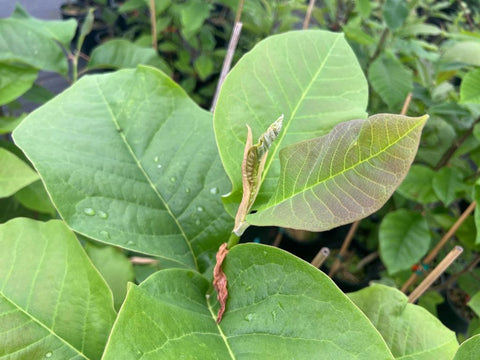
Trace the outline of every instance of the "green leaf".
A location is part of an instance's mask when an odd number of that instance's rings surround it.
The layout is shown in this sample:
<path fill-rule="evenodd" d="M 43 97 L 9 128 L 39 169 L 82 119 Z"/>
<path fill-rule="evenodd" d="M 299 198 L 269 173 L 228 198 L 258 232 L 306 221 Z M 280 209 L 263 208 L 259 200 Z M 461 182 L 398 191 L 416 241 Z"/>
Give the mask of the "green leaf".
<path fill-rule="evenodd" d="M 56 210 L 51 202 L 43 184 L 40 180 L 38 180 L 20 190 L 15 194 L 15 198 L 25 207 L 32 210 L 52 215 L 55 215 Z"/>
<path fill-rule="evenodd" d="M 399 110 L 406 97 L 413 89 L 413 78 L 412 71 L 404 66 L 395 56 L 387 54 L 381 54 L 370 66 L 368 72 L 368 77 L 372 87 L 380 96 L 384 102 L 388 105 L 389 109 L 395 110 Z"/>
<path fill-rule="evenodd" d="M 390 30 L 394 30 L 402 26 L 405 21 L 407 17 L 409 12 L 407 4 L 404 0 L 387 0 L 384 4 L 382 9 L 384 18 L 387 25 Z"/>
<path fill-rule="evenodd" d="M 456 353 L 453 360 L 477 360 L 479 352 L 480 346 L 480 333 L 463 342 Z"/>
<path fill-rule="evenodd" d="M 458 347 L 455 333 L 446 328 L 439 320 L 422 307 L 408 303 L 407 297 L 398 290 L 387 286 L 377 284 L 348 295 L 351 299 L 365 314 L 382 335 L 396 359 L 413 359 L 417 360 L 430 359 L 451 359 L 455 353 Z"/>
<path fill-rule="evenodd" d="M 437 197 L 447 206 L 456 199 L 456 194 L 463 189 L 463 180 L 462 173 L 457 169 L 449 167 L 443 167 L 434 175 L 432 183 L 433 189 Z"/>
<path fill-rule="evenodd" d="M 37 359 L 44 358 L 59 359 L 80 358 L 100 359 L 112 325 L 115 318 L 112 296 L 104 281 L 92 265 L 72 232 L 60 221 L 55 220 L 45 223 L 23 218 L 17 218 L 0 226 L 0 305 L 1 327 L 0 348 L 3 356 L 19 359 Z"/>
<path fill-rule="evenodd" d="M 388 199 L 406 175 L 416 153 L 422 129 L 428 117 L 411 118 L 399 115 L 382 114 L 373 116 L 366 120 L 354 120 L 337 125 L 328 135 L 289 146 L 280 152 L 281 169 L 280 178 L 276 191 L 269 202 L 256 208 L 257 212 L 247 216 L 246 221 L 254 225 L 272 225 L 314 231 L 322 231 L 360 219 L 379 209 Z"/>
<path fill-rule="evenodd" d="M 184 4 L 180 12 L 180 18 L 182 27 L 181 30 L 183 34 L 187 39 L 199 32 L 205 20 L 209 17 L 212 6 L 211 4 L 200 0 L 191 0 Z"/>
<path fill-rule="evenodd" d="M 228 279 L 229 295 L 226 312 L 219 326 L 215 321 L 216 301 L 213 294 L 208 296 L 209 282 L 197 273 L 181 269 L 169 269 L 156 273 L 139 286 L 131 285 L 125 302 L 119 314 L 104 355 L 105 360 L 122 358 L 135 359 L 148 356 L 153 359 L 176 359 L 180 357 L 198 359 L 313 359 L 319 356 L 326 359 L 393 359 L 386 345 L 370 323 L 325 274 L 299 259 L 279 249 L 255 244 L 237 245 L 230 251 L 224 263 L 224 270 Z"/>
<path fill-rule="evenodd" d="M 21 122 L 25 117 L 27 115 L 23 114 L 21 116 L 17 117 L 0 117 L 0 135 L 12 132 Z"/>
<path fill-rule="evenodd" d="M 370 0 L 359 0 L 355 2 L 355 7 L 356 9 L 360 14 L 363 19 L 367 19 L 369 16 L 372 10 L 371 3 L 370 5 Z"/>
<path fill-rule="evenodd" d="M 88 65 L 89 69 L 109 68 L 114 69 L 135 68 L 139 65 L 149 65 L 157 68 L 169 74 L 172 73 L 165 61 L 159 57 L 156 51 L 150 47 L 139 46 L 124 39 L 114 39 L 103 44 L 95 48 L 92 53 Z"/>
<path fill-rule="evenodd" d="M 478 291 L 470 300 L 468 303 L 468 305 L 480 318 L 480 291 Z"/>
<path fill-rule="evenodd" d="M 194 67 L 199 76 L 201 80 L 205 80 L 209 75 L 211 75 L 214 69 L 214 64 L 212 60 L 208 55 L 202 54 L 195 60 Z"/>
<path fill-rule="evenodd" d="M 408 199 L 425 205 L 434 202 L 438 200 L 433 189 L 432 183 L 436 173 L 428 167 L 421 165 L 415 164 L 411 167 L 407 176 L 396 192 Z"/>
<path fill-rule="evenodd" d="M 431 24 L 419 23 L 415 23 L 417 24 L 412 24 L 406 25 L 400 29 L 397 33 L 400 36 L 405 36 L 405 37 L 409 36 L 416 37 L 420 35 L 431 36 L 436 36 L 442 34 L 442 30 L 436 26 Z"/>
<path fill-rule="evenodd" d="M 416 264 L 428 251 L 431 240 L 428 223 L 421 213 L 411 211 L 404 209 L 399 210 L 388 213 L 383 220 L 379 229 L 379 246 L 380 256 L 388 271 L 389 275 L 395 274 L 401 271 L 410 269 L 412 265 Z"/>
<path fill-rule="evenodd" d="M 442 59 L 445 62 L 458 63 L 470 65 L 480 66 L 480 41 L 466 41 L 462 42 L 456 43 L 449 47 L 445 49 Z"/>
<path fill-rule="evenodd" d="M 0 105 L 6 104 L 14 100 L 19 97 L 31 88 L 36 79 L 38 74 L 38 70 L 30 67 L 12 65 L 5 63 L 0 63 Z"/>
<path fill-rule="evenodd" d="M 2 36 L 0 39 L 0 62 L 7 62 L 24 64 L 35 68 L 50 71 L 54 71 L 64 75 L 68 74 L 68 65 L 67 60 L 62 50 L 57 41 L 66 46 L 74 36 L 76 25 L 75 20 L 63 21 L 45 21 L 39 20 L 29 17 L 10 17 L 12 18 L 0 19 L 0 32 Z M 23 41 L 18 41 L 20 36 Z"/>
<path fill-rule="evenodd" d="M 473 103 L 480 104 L 480 69 L 477 69 L 466 74 L 463 79 L 461 83 L 460 90 L 460 103 Z"/>
<path fill-rule="evenodd" d="M 355 56 L 342 34 L 316 30 L 299 31 L 272 36 L 260 42 L 236 64 L 226 79 L 220 92 L 214 116 L 215 134 L 222 162 L 232 183 L 232 193 L 225 200 L 227 211 L 234 215 L 242 196 L 241 166 L 247 133 L 246 124 L 252 128 L 253 138 L 257 139 L 280 115 L 284 114 L 284 128 L 270 150 L 263 175 L 263 184 L 257 199 L 258 204 L 264 203 L 275 193 L 280 173 L 279 150 L 287 145 L 326 134 L 338 123 L 356 118 L 365 118 L 368 95 L 368 86 Z"/>
<path fill-rule="evenodd" d="M 127 293 L 127 283 L 130 281 L 134 281 L 135 275 L 132 264 L 122 251 L 116 248 L 109 246 L 99 246 L 89 242 L 85 244 L 85 249 L 93 264 L 99 271 L 107 283 L 113 294 L 115 309 L 119 309 Z"/>
<path fill-rule="evenodd" d="M 7 150 L 0 148 L 0 198 L 11 196 L 19 190 L 35 181 L 39 178 L 37 173 L 29 166 L 15 155 Z"/>
<path fill-rule="evenodd" d="M 423 307 L 436 317 L 438 317 L 437 308 L 437 306 L 445 301 L 445 299 L 441 294 L 436 291 L 426 291 L 428 292 L 424 293 L 418 301 L 418 305 Z"/>
<path fill-rule="evenodd" d="M 205 269 L 220 244 L 228 238 L 234 221 L 224 212 L 220 196 L 229 185 L 222 168 L 213 137 L 211 113 L 201 109 L 166 75 L 152 68 L 140 67 L 136 70 L 123 70 L 105 75 L 85 76 L 67 90 L 28 116 L 15 131 L 13 136 L 17 144 L 27 155 L 39 172 L 53 201 L 62 217 L 73 230 L 99 241 L 137 251 L 158 256 L 184 266 Z"/>

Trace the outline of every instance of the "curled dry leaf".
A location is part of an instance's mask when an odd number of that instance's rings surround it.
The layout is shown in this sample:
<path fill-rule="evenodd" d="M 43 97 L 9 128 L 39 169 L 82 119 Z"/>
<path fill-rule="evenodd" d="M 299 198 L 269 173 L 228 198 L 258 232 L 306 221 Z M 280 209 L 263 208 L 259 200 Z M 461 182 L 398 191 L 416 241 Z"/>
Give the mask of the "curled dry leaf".
<path fill-rule="evenodd" d="M 227 282 L 226 276 L 223 271 L 222 266 L 224 260 L 228 252 L 227 243 L 223 243 L 220 247 L 216 255 L 216 262 L 213 273 L 213 284 L 215 289 L 217 293 L 217 298 L 219 302 L 220 306 L 218 313 L 216 323 L 220 323 L 221 320 L 225 311 L 226 301 L 228 297 Z"/>

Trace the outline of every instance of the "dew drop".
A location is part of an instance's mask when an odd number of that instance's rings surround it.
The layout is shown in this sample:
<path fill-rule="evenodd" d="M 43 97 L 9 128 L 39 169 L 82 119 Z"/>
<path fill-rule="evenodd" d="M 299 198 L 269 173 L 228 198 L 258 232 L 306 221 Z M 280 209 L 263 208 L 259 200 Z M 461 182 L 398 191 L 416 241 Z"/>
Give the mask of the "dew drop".
<path fill-rule="evenodd" d="M 49 358 L 52 357 L 53 353 L 50 351 L 45 354 L 45 358 Z"/>
<path fill-rule="evenodd" d="M 107 231 L 103 230 L 101 232 L 100 230 L 100 235 L 101 235 L 106 238 L 109 239 L 110 237 L 110 235 Z"/>
<path fill-rule="evenodd" d="M 254 314 L 250 313 L 252 314 L 247 314 L 244 319 L 247 321 L 251 321 L 254 317 Z"/>
<path fill-rule="evenodd" d="M 106 212 L 102 211 L 98 211 L 98 216 L 102 219 L 106 219 L 108 218 L 108 214 Z"/>
<path fill-rule="evenodd" d="M 185 191 L 186 193 L 190 193 L 191 189 L 190 191 L 190 188 L 187 187 L 186 189 L 185 187 Z"/>
<path fill-rule="evenodd" d="M 156 163 L 158 163 L 159 159 L 159 157 L 157 156 L 155 156 L 154 161 Z"/>
<path fill-rule="evenodd" d="M 218 194 L 219 193 L 219 189 L 216 187 L 214 187 L 210 189 L 210 193 L 214 195 Z"/>
<path fill-rule="evenodd" d="M 201 206 L 197 206 L 196 210 L 199 212 L 203 212 L 205 209 Z"/>
<path fill-rule="evenodd" d="M 281 310 L 285 311 L 285 309 L 282 303 L 280 302 L 279 301 L 278 305 Z"/>
<path fill-rule="evenodd" d="M 127 245 L 133 245 L 136 243 L 134 241 L 130 240 L 127 242 Z"/>
<path fill-rule="evenodd" d="M 161 169 L 162 167 L 161 163 L 160 165 L 159 163 L 157 166 L 158 169 Z"/>
<path fill-rule="evenodd" d="M 96 212 L 93 208 L 85 208 L 84 211 L 85 214 L 89 216 L 93 216 L 97 213 Z"/>
<path fill-rule="evenodd" d="M 177 179 L 175 176 L 173 176 L 170 178 L 170 182 L 175 183 Z"/>
<path fill-rule="evenodd" d="M 195 222 L 195 223 L 197 226 L 201 224 L 201 223 L 200 219 L 196 219 Z"/>

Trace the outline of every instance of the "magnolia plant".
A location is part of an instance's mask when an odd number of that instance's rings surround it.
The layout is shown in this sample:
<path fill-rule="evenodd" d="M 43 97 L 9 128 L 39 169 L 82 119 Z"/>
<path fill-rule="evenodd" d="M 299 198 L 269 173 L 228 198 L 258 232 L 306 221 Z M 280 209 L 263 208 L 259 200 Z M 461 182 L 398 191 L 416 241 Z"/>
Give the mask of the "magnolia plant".
<path fill-rule="evenodd" d="M 380 114 L 367 117 L 368 86 L 357 60 L 342 34 L 323 31 L 295 31 L 267 38 L 241 59 L 228 76 L 222 88 L 214 114 L 201 109 L 164 72 L 146 66 L 99 75 L 84 76 L 71 87 L 28 116 L 14 132 L 13 137 L 38 172 L 61 218 L 44 223 L 19 217 L 0 226 L 0 314 L 2 318 L 1 354 L 12 357 L 63 359 L 67 358 L 108 359 L 292 359 L 331 358 L 344 359 L 451 358 L 459 347 L 455 335 L 422 307 L 407 303 L 407 298 L 396 289 L 377 284 L 347 297 L 323 272 L 286 252 L 261 244 L 237 244 L 242 231 L 251 225 L 271 225 L 319 232 L 366 217 L 381 207 L 405 177 L 414 158 L 427 116 L 414 118 L 400 115 Z M 78 239 L 110 245 L 157 259 L 163 268 L 138 285 L 130 282 L 125 299 L 113 299 L 108 285 L 89 260 Z M 213 278 L 220 295 L 218 301 L 212 285 Z M 122 304 L 118 312 L 112 303 Z"/>

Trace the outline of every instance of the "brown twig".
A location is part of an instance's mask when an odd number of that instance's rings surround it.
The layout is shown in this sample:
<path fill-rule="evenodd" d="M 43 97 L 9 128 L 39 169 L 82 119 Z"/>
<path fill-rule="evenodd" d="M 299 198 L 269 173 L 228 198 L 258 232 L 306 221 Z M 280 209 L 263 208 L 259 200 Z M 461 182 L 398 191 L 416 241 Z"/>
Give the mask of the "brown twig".
<path fill-rule="evenodd" d="M 360 270 L 367 265 L 378 258 L 379 256 L 379 255 L 378 251 L 374 251 L 376 252 L 371 253 L 360 260 L 356 266 L 355 271 L 359 271 Z"/>
<path fill-rule="evenodd" d="M 410 105 L 411 100 L 412 98 L 412 94 L 413 93 L 409 92 L 405 100 L 401 111 L 401 115 L 406 115 L 407 112 Z"/>
<path fill-rule="evenodd" d="M 152 42 L 152 46 L 155 51 L 157 51 L 157 34 L 156 17 L 155 0 L 150 0 L 149 4 L 151 28 Z"/>
<path fill-rule="evenodd" d="M 447 255 L 429 274 L 408 297 L 408 301 L 413 304 L 433 283 L 461 254 L 463 252 L 463 248 L 460 246 L 455 246 Z"/>
<path fill-rule="evenodd" d="M 473 132 L 474 130 L 475 125 L 479 122 L 480 122 L 480 118 L 478 118 L 472 125 L 465 133 L 465 134 L 456 141 L 455 140 L 452 144 L 447 150 L 434 168 L 434 170 L 438 170 L 440 169 L 448 163 L 458 149 L 469 137 Z"/>
<path fill-rule="evenodd" d="M 315 257 L 312 261 L 311 264 L 316 267 L 319 268 L 320 268 L 329 255 L 330 254 L 330 250 L 326 247 L 322 247 Z"/>
<path fill-rule="evenodd" d="M 315 5 L 315 0 L 310 0 L 309 3 L 305 17 L 302 29 L 307 29 L 310 22 L 311 16 L 312 13 Z"/>
<path fill-rule="evenodd" d="M 389 33 L 389 30 L 387 26 L 383 31 L 381 35 L 381 37 L 378 43 L 374 53 L 370 59 L 369 58 L 368 65 L 369 65 L 375 60 L 376 60 L 379 55 L 380 55 L 385 42 Z"/>
<path fill-rule="evenodd" d="M 424 259 L 422 263 L 426 265 L 430 264 L 435 258 L 440 250 L 455 233 L 467 218 L 474 210 L 476 206 L 476 202 L 474 200 L 469 206 L 461 215 L 458 219 L 445 235 L 442 238 L 439 242 L 429 253 Z M 415 272 L 410 277 L 404 284 L 400 290 L 405 293 L 408 289 L 416 280 L 418 276 Z"/>
<path fill-rule="evenodd" d="M 278 229 L 280 231 L 278 231 L 273 243 L 272 246 L 276 247 L 280 247 L 279 246 L 282 240 L 283 236 L 282 230 L 281 232 L 279 227 Z"/>
<path fill-rule="evenodd" d="M 158 260 L 150 258 L 134 256 L 132 257 L 130 257 L 129 260 L 132 264 L 145 265 L 154 265 L 158 264 Z"/>
<path fill-rule="evenodd" d="M 352 224 L 350 228 L 348 233 L 343 242 L 340 250 L 332 266 L 328 275 L 328 276 L 332 278 L 335 275 L 339 268 L 343 257 L 345 256 L 349 246 L 360 223 L 360 220 L 358 220 L 353 223 Z"/>

